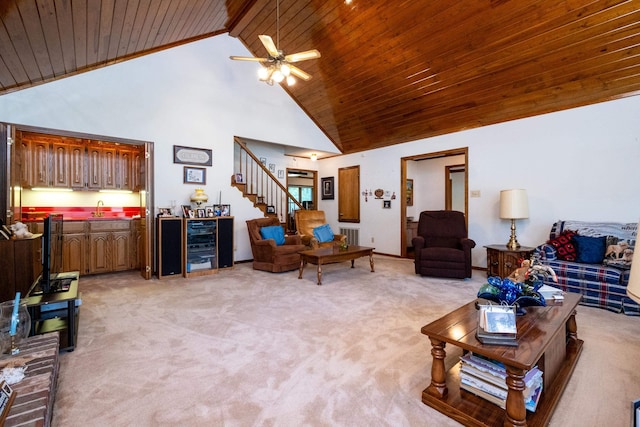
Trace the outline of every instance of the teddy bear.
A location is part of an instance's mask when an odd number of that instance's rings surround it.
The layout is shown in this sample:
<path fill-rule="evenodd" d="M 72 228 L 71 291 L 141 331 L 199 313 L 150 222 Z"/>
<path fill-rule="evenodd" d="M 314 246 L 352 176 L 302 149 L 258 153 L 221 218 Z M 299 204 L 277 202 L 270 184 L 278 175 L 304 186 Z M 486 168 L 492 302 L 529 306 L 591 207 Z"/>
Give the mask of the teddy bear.
<path fill-rule="evenodd" d="M 28 238 L 32 237 L 33 235 L 28 229 L 27 225 L 21 222 L 15 222 L 17 223 L 11 225 L 10 228 L 12 230 L 13 234 L 17 239 L 21 239 Z"/>

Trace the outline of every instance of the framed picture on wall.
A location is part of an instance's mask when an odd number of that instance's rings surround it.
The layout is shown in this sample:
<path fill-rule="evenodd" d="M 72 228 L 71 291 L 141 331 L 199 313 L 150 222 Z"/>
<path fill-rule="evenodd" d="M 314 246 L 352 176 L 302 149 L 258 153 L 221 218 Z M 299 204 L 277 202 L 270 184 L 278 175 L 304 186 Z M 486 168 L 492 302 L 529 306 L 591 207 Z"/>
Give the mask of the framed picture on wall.
<path fill-rule="evenodd" d="M 322 200 L 333 200 L 334 198 L 334 177 L 327 177 L 325 178 L 321 178 L 321 190 Z"/>
<path fill-rule="evenodd" d="M 413 179 L 406 179 L 406 206 L 413 206 Z"/>
<path fill-rule="evenodd" d="M 206 184 L 206 169 L 204 168 L 191 167 L 185 166 L 184 169 L 184 184 Z"/>

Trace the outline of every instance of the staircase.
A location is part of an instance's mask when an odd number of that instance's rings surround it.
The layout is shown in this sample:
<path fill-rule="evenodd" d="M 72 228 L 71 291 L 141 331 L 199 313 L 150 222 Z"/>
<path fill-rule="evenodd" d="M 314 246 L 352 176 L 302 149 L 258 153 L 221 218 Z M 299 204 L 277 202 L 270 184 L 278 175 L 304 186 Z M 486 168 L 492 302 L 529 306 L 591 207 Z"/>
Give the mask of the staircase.
<path fill-rule="evenodd" d="M 243 196 L 251 201 L 253 205 L 261 210 L 265 217 L 277 217 L 281 223 L 286 224 L 286 229 L 291 230 L 292 221 L 288 214 L 288 205 L 292 205 L 293 209 L 303 209 L 302 205 L 289 193 L 287 189 L 249 149 L 243 141 L 236 137 L 234 141 L 234 169 L 235 173 L 231 178 L 231 185 L 243 193 Z"/>

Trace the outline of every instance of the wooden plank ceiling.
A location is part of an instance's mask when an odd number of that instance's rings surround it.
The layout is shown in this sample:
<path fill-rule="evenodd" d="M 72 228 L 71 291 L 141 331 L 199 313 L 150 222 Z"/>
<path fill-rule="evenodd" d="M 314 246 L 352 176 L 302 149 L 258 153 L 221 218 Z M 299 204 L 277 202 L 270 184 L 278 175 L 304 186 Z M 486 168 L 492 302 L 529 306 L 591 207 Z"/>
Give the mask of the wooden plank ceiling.
<path fill-rule="evenodd" d="M 314 78 L 285 89 L 343 153 L 350 153 L 632 95 L 640 94 L 640 0 L 555 0 L 523 1 L 510 0 L 440 1 L 397 0 L 280 0 L 280 47 L 286 54 L 317 48 L 323 57 L 296 64 Z M 227 33 L 239 38 L 255 56 L 266 56 L 258 34 L 269 34 L 276 41 L 276 0 L 1 0 L 0 13 L 0 95 L 211 36 Z M 254 63 L 233 62 L 229 67 L 259 67 Z"/>

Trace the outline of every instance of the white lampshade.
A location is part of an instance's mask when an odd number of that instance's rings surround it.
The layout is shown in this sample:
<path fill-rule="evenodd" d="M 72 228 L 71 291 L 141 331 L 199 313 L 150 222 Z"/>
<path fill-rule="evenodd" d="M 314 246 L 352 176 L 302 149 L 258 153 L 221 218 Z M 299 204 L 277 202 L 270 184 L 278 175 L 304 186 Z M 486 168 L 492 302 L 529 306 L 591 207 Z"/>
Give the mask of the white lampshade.
<path fill-rule="evenodd" d="M 500 218 L 505 219 L 523 219 L 529 217 L 528 201 L 526 189 L 512 189 L 510 190 L 502 190 L 500 193 Z"/>
<path fill-rule="evenodd" d="M 632 263 L 629 280 L 627 287 L 627 295 L 636 302 L 640 303 L 640 260 L 636 260 L 638 261 Z M 640 224 L 637 226 L 640 227 Z"/>

